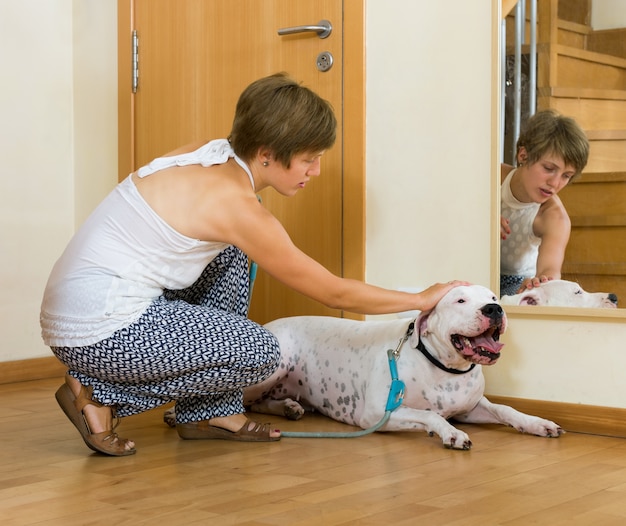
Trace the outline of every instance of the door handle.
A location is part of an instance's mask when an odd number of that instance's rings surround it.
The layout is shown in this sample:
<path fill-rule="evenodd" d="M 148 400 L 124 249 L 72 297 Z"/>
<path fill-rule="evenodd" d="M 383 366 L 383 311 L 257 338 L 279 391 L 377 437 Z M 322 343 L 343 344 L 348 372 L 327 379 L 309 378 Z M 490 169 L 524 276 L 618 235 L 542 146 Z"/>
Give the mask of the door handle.
<path fill-rule="evenodd" d="M 282 36 L 287 35 L 305 32 L 316 32 L 321 40 L 322 39 L 326 38 L 330 35 L 332 31 L 332 27 L 331 23 L 327 20 L 321 20 L 317 25 L 313 25 L 297 26 L 278 29 L 278 35 Z"/>

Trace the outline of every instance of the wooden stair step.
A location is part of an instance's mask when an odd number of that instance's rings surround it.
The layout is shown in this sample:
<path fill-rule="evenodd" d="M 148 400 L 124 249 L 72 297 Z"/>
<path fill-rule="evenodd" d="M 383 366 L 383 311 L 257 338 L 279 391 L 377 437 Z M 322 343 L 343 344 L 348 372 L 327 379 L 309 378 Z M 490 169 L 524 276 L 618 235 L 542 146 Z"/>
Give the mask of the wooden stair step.
<path fill-rule="evenodd" d="M 608 140 L 604 141 L 590 141 L 590 152 L 587 167 L 591 172 L 620 172 L 626 170 L 626 140 Z"/>
<path fill-rule="evenodd" d="M 586 36 L 593 33 L 595 31 L 588 25 L 579 23 L 566 20 L 559 18 L 557 21 L 557 28 Z"/>
<path fill-rule="evenodd" d="M 561 90 L 549 90 L 559 95 L 548 97 L 538 96 L 538 107 L 543 108 L 551 108 L 564 115 L 573 117 L 584 130 L 590 140 L 620 140 L 624 138 L 624 131 L 626 127 L 626 91 L 619 91 L 611 90 L 610 94 L 603 90 L 595 90 L 597 93 L 591 93 L 589 89 L 584 91 L 574 89 L 565 91 Z"/>
<path fill-rule="evenodd" d="M 597 215 L 590 215 L 576 216 L 570 215 L 572 227 L 582 228 L 605 227 L 626 227 L 626 214 L 617 214 L 613 215 L 599 214 Z"/>
<path fill-rule="evenodd" d="M 606 263 L 602 262 L 598 263 L 574 263 L 566 261 L 563 266 L 563 273 L 574 274 L 599 275 L 616 275 L 621 276 L 626 275 L 626 263 Z"/>
<path fill-rule="evenodd" d="M 596 226 L 603 226 L 619 224 L 626 225 L 626 172 L 616 172 L 599 173 L 589 172 L 583 172 L 582 176 L 561 190 L 559 195 L 572 219 L 573 226 L 583 226 L 588 222 Z M 606 217 L 606 219 L 597 219 L 600 217 Z"/>
<path fill-rule="evenodd" d="M 580 49 L 569 46 L 560 45 L 556 44 L 555 49 L 556 53 L 561 56 L 566 56 L 589 62 L 611 66 L 626 69 L 626 59 L 619 57 L 598 52 Z"/>
<path fill-rule="evenodd" d="M 601 89 L 578 87 L 543 87 L 538 89 L 538 97 L 555 97 L 562 98 L 585 99 L 614 100 L 621 101 L 626 101 L 626 90 Z"/>
<path fill-rule="evenodd" d="M 615 29 L 610 29 L 594 31 L 587 37 L 586 48 L 588 50 L 626 58 L 626 28 L 613 28 Z"/>
<path fill-rule="evenodd" d="M 622 69 L 626 69 L 626 58 L 599 52 L 584 49 L 573 46 L 558 44 L 538 44 L 537 49 L 538 53 L 547 53 L 554 52 L 560 57 L 568 57 L 582 61 L 589 62 L 601 65 L 611 66 Z M 530 45 L 524 44 L 521 49 L 522 54 L 530 54 Z M 514 54 L 514 46 L 507 46 L 506 52 L 508 56 Z"/>
<path fill-rule="evenodd" d="M 609 265 L 622 265 L 626 268 L 626 244 L 622 242 L 626 233 L 626 228 L 622 227 L 608 227 L 600 226 L 592 228 L 573 228 L 571 232 L 570 239 L 566 251 L 565 261 L 572 263 L 600 263 Z"/>
<path fill-rule="evenodd" d="M 589 35 L 593 33 L 593 30 L 587 25 L 577 23 L 559 19 L 557 22 L 557 44 L 575 47 L 581 49 L 585 49 L 586 43 Z"/>
<path fill-rule="evenodd" d="M 593 89 L 614 90 L 626 90 L 626 59 L 567 46 L 543 44 L 538 47 L 540 65 L 538 82 L 540 87 L 549 84 L 564 87 L 571 87 L 586 86 Z M 551 63 L 550 70 L 550 79 L 546 75 L 546 63 Z"/>
<path fill-rule="evenodd" d="M 572 183 L 572 185 L 576 185 L 590 183 L 622 183 L 626 182 L 626 171 L 604 172 L 591 172 L 584 171 L 581 177 Z"/>

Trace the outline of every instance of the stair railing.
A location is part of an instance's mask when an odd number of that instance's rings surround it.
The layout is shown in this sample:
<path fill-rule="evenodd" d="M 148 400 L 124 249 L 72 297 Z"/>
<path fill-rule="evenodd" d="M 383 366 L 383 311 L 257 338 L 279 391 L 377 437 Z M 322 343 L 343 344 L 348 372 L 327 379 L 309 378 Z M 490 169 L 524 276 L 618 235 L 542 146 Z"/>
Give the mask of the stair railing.
<path fill-rule="evenodd" d="M 513 146 L 512 159 L 516 158 L 516 146 L 520 131 L 522 119 L 522 45 L 526 43 L 525 26 L 526 12 L 526 0 L 519 0 L 515 6 L 514 64 L 512 81 L 513 87 Z M 536 111 L 537 75 L 537 0 L 527 0 L 530 9 L 529 24 L 529 81 L 528 98 L 529 116 L 533 115 Z M 502 83 L 501 87 L 502 99 L 502 108 L 505 108 L 505 93 L 507 85 L 506 50 L 506 27 L 505 18 L 503 14 L 502 27 Z M 502 149 L 504 146 L 505 115 L 503 110 L 501 124 Z M 501 155 L 504 159 L 504 151 Z"/>

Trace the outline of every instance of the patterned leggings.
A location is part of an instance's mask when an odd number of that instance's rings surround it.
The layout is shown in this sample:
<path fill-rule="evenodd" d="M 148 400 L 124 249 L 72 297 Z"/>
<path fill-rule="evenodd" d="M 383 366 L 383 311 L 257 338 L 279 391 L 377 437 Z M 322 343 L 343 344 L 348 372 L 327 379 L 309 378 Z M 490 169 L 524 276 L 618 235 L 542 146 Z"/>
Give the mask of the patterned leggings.
<path fill-rule="evenodd" d="M 278 365 L 280 357 L 278 342 L 270 332 L 247 318 L 249 283 L 247 257 L 238 249 L 231 246 L 218 255 L 206 268 L 196 283 L 187 289 L 176 291 L 166 290 L 162 296 L 156 299 L 135 323 L 117 331 L 110 337 L 95 344 L 83 347 L 53 347 L 52 351 L 69 369 L 69 373 L 83 384 L 93 386 L 94 399 L 106 405 L 115 406 L 120 417 L 136 414 L 176 400 L 176 421 L 183 423 L 243 413 L 243 388 L 258 383 L 268 377 Z"/>
<path fill-rule="evenodd" d="M 500 296 L 509 295 L 515 295 L 520 287 L 525 278 L 524 276 L 510 275 L 501 275 L 500 280 Z"/>

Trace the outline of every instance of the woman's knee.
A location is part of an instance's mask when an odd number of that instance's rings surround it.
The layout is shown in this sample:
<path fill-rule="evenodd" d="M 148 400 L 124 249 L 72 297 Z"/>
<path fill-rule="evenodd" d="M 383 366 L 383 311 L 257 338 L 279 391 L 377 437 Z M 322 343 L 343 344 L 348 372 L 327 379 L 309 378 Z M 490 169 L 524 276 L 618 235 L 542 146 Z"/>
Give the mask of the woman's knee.
<path fill-rule="evenodd" d="M 260 363 L 258 368 L 262 369 L 263 373 L 266 377 L 272 374 L 280 364 L 280 349 L 278 340 L 271 332 L 264 328 L 259 328 L 263 335 L 255 354 Z"/>

